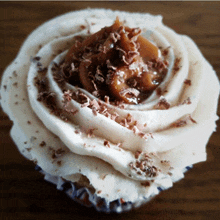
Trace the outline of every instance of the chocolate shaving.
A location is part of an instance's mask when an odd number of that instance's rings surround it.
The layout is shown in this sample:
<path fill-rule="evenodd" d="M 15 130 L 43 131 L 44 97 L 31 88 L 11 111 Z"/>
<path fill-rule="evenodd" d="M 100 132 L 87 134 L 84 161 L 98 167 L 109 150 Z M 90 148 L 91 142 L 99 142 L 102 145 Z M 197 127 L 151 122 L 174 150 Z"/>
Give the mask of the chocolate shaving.
<path fill-rule="evenodd" d="M 44 141 L 43 141 L 38 145 L 42 147 L 46 146 L 46 142 Z"/>
<path fill-rule="evenodd" d="M 86 28 L 86 26 L 85 25 L 81 25 L 80 27 L 82 30 Z"/>
<path fill-rule="evenodd" d="M 14 82 L 16 83 L 13 83 L 13 86 L 18 87 L 18 82 Z"/>
<path fill-rule="evenodd" d="M 65 150 L 64 150 L 61 148 L 60 148 L 56 150 L 55 150 L 51 148 L 48 149 L 52 151 L 52 159 L 55 159 L 62 156 L 65 152 Z"/>
<path fill-rule="evenodd" d="M 187 79 L 183 81 L 185 82 L 184 83 L 187 85 L 191 86 L 191 80 Z"/>
<path fill-rule="evenodd" d="M 187 125 L 187 121 L 185 120 L 180 120 L 172 124 L 172 126 L 177 127 L 182 127 L 186 125 Z"/>
<path fill-rule="evenodd" d="M 61 166 L 62 162 L 61 161 L 57 161 L 57 165 L 60 166 Z"/>
<path fill-rule="evenodd" d="M 110 148 L 110 144 L 109 141 L 105 140 L 104 141 L 104 146 L 108 146 L 106 147 Z"/>
<path fill-rule="evenodd" d="M 162 73 L 160 74 L 165 75 L 167 72 L 167 66 L 169 65 L 168 61 L 164 60 L 164 61 L 160 58 L 155 58 L 157 59 L 152 59 L 151 62 L 153 62 L 152 65 L 151 69 L 149 65 L 148 68 L 152 70 L 155 69 L 158 71 L 156 72 Z"/>
<path fill-rule="evenodd" d="M 40 67 L 42 66 L 42 63 L 38 62 L 37 61 L 37 66 Z"/>
<path fill-rule="evenodd" d="M 80 111 L 77 109 L 69 108 L 69 105 L 72 99 L 72 95 L 73 95 L 71 91 L 69 90 L 65 91 L 64 90 L 63 98 L 62 102 L 64 103 L 63 107 L 65 111 L 72 114 L 73 115 L 74 115 Z"/>
<path fill-rule="evenodd" d="M 109 69 L 116 70 L 118 68 L 112 65 L 110 60 L 108 60 L 110 59 L 106 60 L 107 68 Z"/>
<path fill-rule="evenodd" d="M 144 132 L 140 132 L 139 131 L 138 136 L 142 138 L 147 139 L 147 134 L 143 133 Z"/>
<path fill-rule="evenodd" d="M 132 96 L 137 97 L 140 93 L 137 89 L 133 88 L 128 88 L 120 92 L 121 95 L 126 96 L 127 94 L 132 95 Z"/>
<path fill-rule="evenodd" d="M 77 134 L 80 134 L 80 131 L 78 130 L 73 131 Z"/>
<path fill-rule="evenodd" d="M 47 67 L 42 67 L 38 68 L 38 73 L 40 73 L 45 74 L 47 71 L 48 70 Z"/>
<path fill-rule="evenodd" d="M 115 33 L 110 33 L 110 39 L 112 39 L 115 44 L 118 40 L 120 40 L 121 36 L 120 38 L 120 33 L 119 35 L 116 31 Z"/>
<path fill-rule="evenodd" d="M 13 72 L 14 77 L 17 77 L 17 73 L 18 72 L 14 71 Z"/>
<path fill-rule="evenodd" d="M 65 91 L 64 92 L 63 97 L 64 101 L 62 102 L 70 102 L 72 99 L 72 92 L 69 90 Z"/>
<path fill-rule="evenodd" d="M 95 77 L 95 80 L 102 83 L 105 81 L 104 76 L 100 69 L 100 66 L 97 66 Z M 96 85 L 95 89 L 98 90 Z"/>
<path fill-rule="evenodd" d="M 143 151 L 139 151 L 139 150 L 135 152 L 135 158 L 138 159 L 140 155 L 142 152 Z"/>
<path fill-rule="evenodd" d="M 37 77 L 35 77 L 35 86 L 37 87 L 38 91 L 38 93 L 37 100 L 44 103 L 46 107 L 48 107 L 51 111 L 51 113 L 61 118 L 62 120 L 67 121 L 67 117 L 65 115 L 63 110 L 58 108 L 56 105 L 56 95 L 54 92 L 50 92 L 49 89 L 50 89 L 48 84 L 48 80 L 44 75 L 42 76 L 37 75 L 39 76 Z"/>
<path fill-rule="evenodd" d="M 38 61 L 42 58 L 41 57 L 37 56 L 33 58 L 32 61 Z"/>
<path fill-rule="evenodd" d="M 188 121 L 190 121 L 195 124 L 196 123 L 198 123 L 190 116 L 192 115 L 189 115 L 185 117 L 185 120 L 179 120 L 173 123 L 172 126 L 175 127 L 182 127 L 188 124 Z"/>
<path fill-rule="evenodd" d="M 176 58 L 174 62 L 173 73 L 176 74 L 176 73 L 180 68 L 179 64 L 181 60 L 181 58 Z"/>
<path fill-rule="evenodd" d="M 169 165 L 170 163 L 170 161 L 166 160 L 161 160 L 162 165 L 163 164 L 165 164 Z"/>
<path fill-rule="evenodd" d="M 95 129 L 96 130 L 98 129 L 96 128 L 91 128 L 93 129 L 89 129 L 87 132 L 87 136 L 89 137 L 92 137 Z"/>
<path fill-rule="evenodd" d="M 141 185 L 145 187 L 146 187 L 150 186 L 150 182 L 148 181 L 141 183 Z"/>
<path fill-rule="evenodd" d="M 192 103 L 190 97 L 189 97 L 181 103 L 183 104 L 181 105 L 187 104 L 188 105 Z"/>
<path fill-rule="evenodd" d="M 40 92 L 38 95 L 37 100 L 40 101 L 44 102 L 48 108 L 50 108 L 52 110 L 56 110 L 57 108 L 56 109 L 55 98 L 55 93 L 51 92 L 50 92 L 44 91 L 46 92 Z"/>
<path fill-rule="evenodd" d="M 131 169 L 135 172 L 138 174 L 136 175 L 142 175 L 150 177 L 155 177 L 159 174 L 160 170 L 156 167 L 153 165 L 153 161 L 151 157 L 146 153 L 140 152 L 142 151 L 137 151 L 135 156 L 136 160 L 128 164 Z"/>
<path fill-rule="evenodd" d="M 197 123 L 196 120 L 193 119 L 191 115 L 189 115 L 189 119 L 192 121 L 190 122 Z"/>
<path fill-rule="evenodd" d="M 163 97 L 161 97 L 158 103 L 155 107 L 157 109 L 164 110 L 165 108 L 165 110 L 170 108 L 170 103 Z"/>

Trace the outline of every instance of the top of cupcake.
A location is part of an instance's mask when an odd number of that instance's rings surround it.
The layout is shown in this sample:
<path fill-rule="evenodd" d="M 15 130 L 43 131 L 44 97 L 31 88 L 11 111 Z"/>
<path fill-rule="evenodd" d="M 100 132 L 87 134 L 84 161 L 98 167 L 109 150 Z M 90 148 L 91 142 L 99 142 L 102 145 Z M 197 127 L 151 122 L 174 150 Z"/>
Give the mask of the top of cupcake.
<path fill-rule="evenodd" d="M 1 103 L 3 108 L 14 122 L 12 135 L 21 152 L 29 158 L 37 162 L 39 166 L 48 173 L 61 176 L 72 181 L 76 180 L 80 176 L 86 177 L 95 190 L 101 191 L 100 195 L 111 201 L 120 197 L 127 201 L 135 201 L 139 198 L 153 194 L 158 186 L 165 187 L 171 186 L 172 182 L 182 177 L 182 169 L 189 165 L 206 159 L 205 146 L 210 135 L 215 128 L 216 112 L 216 102 L 219 90 L 219 85 L 213 70 L 191 39 L 185 36 L 181 36 L 162 24 L 160 16 L 153 16 L 148 14 L 130 13 L 97 9 L 73 12 L 60 16 L 44 24 L 37 29 L 28 37 L 15 60 L 6 70 L 2 81 L 1 94 L 2 98 Z M 123 23 L 118 20 L 118 16 Z"/>

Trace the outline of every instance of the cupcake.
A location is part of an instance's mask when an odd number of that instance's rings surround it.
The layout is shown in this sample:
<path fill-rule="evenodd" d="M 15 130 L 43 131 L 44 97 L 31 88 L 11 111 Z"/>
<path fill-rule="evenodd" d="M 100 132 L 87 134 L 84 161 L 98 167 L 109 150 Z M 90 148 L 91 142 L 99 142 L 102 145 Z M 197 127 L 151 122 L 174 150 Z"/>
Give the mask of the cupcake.
<path fill-rule="evenodd" d="M 1 106 L 13 122 L 11 136 L 22 154 L 36 164 L 36 169 L 42 173 L 47 181 L 55 184 L 58 189 L 63 191 L 74 200 L 89 207 L 94 206 L 98 211 L 109 212 L 124 212 L 144 204 L 161 191 L 173 186 L 173 183 L 183 178 L 186 170 L 190 169 L 191 165 L 206 160 L 206 145 L 210 136 L 216 127 L 215 122 L 218 118 L 216 113 L 219 90 L 219 82 L 213 69 L 192 40 L 186 36 L 179 35 L 162 23 L 162 17 L 148 14 L 121 12 L 102 9 L 88 9 L 69 13 L 52 19 L 39 27 L 28 36 L 14 61 L 8 66 L 3 75 L 1 87 Z"/>

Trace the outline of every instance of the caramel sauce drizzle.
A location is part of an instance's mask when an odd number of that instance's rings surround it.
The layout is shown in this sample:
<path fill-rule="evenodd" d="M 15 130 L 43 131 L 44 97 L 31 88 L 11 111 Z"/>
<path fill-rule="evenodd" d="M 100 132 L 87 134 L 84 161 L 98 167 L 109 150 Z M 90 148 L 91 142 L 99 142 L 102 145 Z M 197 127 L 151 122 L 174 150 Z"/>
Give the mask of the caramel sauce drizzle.
<path fill-rule="evenodd" d="M 78 82 L 79 86 L 82 87 L 97 97 L 102 99 L 106 96 L 110 97 L 110 101 L 120 101 L 129 104 L 138 104 L 147 98 L 158 86 L 162 82 L 167 70 L 167 63 L 164 63 L 159 57 L 160 52 L 158 47 L 142 36 L 140 35 L 141 31 L 139 28 L 133 28 L 125 27 L 118 17 L 117 17 L 113 25 L 109 27 L 104 27 L 99 31 L 83 40 L 75 42 L 66 55 L 64 65 L 65 66 L 64 71 L 70 70 L 69 66 L 74 65 L 75 69 L 75 73 L 69 81 L 72 85 L 78 84 L 73 82 Z"/>

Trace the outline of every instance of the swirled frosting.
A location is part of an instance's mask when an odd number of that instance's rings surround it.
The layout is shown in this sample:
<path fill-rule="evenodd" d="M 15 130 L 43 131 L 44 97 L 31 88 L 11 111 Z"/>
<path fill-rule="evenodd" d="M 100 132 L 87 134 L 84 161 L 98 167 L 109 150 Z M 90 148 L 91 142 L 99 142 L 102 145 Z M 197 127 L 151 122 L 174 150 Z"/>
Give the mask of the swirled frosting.
<path fill-rule="evenodd" d="M 157 194 L 157 187 L 166 188 L 172 186 L 173 182 L 183 177 L 183 170 L 186 166 L 206 160 L 206 145 L 209 138 L 215 128 L 217 101 L 219 93 L 219 83 L 214 71 L 191 39 L 186 36 L 179 35 L 163 24 L 161 16 L 155 16 L 147 14 L 131 13 L 99 9 L 89 9 L 65 14 L 47 22 L 31 33 L 24 43 L 17 57 L 5 71 L 2 82 L 1 93 L 2 97 L 1 104 L 4 110 L 14 122 L 11 134 L 21 152 L 28 158 L 35 161 L 39 165 L 49 174 L 63 177 L 68 180 L 86 182 L 101 196 L 110 201 L 121 198 L 126 201 L 134 202 L 152 195 Z M 160 57 L 168 63 L 166 74 L 158 87 L 147 98 L 136 104 L 123 102 L 117 105 L 109 99 L 100 99 L 98 95 L 65 79 L 70 77 L 66 74 L 74 74 L 78 67 L 73 62 L 69 62 L 68 72 L 64 72 L 63 65 L 64 60 L 70 48 L 78 43 L 78 40 L 87 38 L 102 28 L 113 24 L 117 16 L 121 19 L 128 28 L 141 28 L 141 36 L 145 38 L 159 49 Z M 137 69 L 138 65 L 132 66 Z"/>

